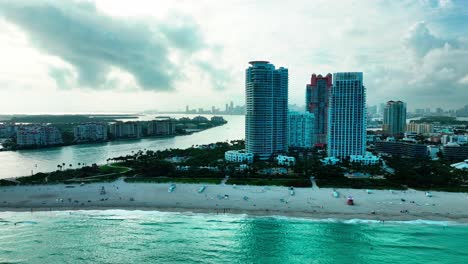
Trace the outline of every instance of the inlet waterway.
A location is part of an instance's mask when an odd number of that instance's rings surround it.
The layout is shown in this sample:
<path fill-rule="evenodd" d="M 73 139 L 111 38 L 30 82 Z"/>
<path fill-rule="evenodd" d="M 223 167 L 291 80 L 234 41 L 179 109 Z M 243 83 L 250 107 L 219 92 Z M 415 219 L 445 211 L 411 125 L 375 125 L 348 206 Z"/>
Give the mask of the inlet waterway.
<path fill-rule="evenodd" d="M 244 139 L 244 116 L 222 116 L 229 122 L 225 125 L 209 129 L 189 135 L 181 136 L 158 138 L 148 138 L 132 140 L 122 140 L 96 144 L 86 144 L 49 148 L 29 150 L 9 151 L 0 152 L 0 178 L 7 178 L 31 175 L 32 173 L 53 171 L 57 169 L 57 165 L 65 163 L 68 166 L 76 167 L 78 163 L 83 164 L 104 164 L 108 158 L 116 157 L 131 154 L 139 150 L 160 150 L 174 148 L 187 148 L 193 145 L 200 145 L 229 140 Z M 154 118 L 154 116 L 141 116 L 139 120 L 148 120 Z M 192 118 L 192 115 L 169 115 L 176 118 L 187 116 Z"/>

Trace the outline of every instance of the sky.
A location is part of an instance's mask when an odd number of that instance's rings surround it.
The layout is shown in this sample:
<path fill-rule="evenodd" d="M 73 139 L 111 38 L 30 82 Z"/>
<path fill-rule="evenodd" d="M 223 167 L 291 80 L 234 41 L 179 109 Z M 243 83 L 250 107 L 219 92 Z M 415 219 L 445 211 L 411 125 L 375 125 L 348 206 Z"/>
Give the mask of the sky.
<path fill-rule="evenodd" d="M 214 105 L 222 109 L 228 101 L 243 106 L 245 99 L 245 70 L 251 60 L 268 60 L 276 66 L 289 68 L 289 100 L 291 104 L 304 105 L 305 87 L 312 73 L 322 74 L 347 71 L 363 71 L 368 105 L 380 104 L 388 100 L 401 100 L 407 103 L 410 110 L 429 107 L 435 108 L 456 109 L 468 103 L 468 0 L 293 0 L 287 1 L 265 0 L 183 0 L 133 1 L 119 0 L 61 0 L 0 0 L 0 113 L 79 113 L 102 112 L 137 112 L 145 110 L 185 110 L 185 106 L 210 108 Z"/>

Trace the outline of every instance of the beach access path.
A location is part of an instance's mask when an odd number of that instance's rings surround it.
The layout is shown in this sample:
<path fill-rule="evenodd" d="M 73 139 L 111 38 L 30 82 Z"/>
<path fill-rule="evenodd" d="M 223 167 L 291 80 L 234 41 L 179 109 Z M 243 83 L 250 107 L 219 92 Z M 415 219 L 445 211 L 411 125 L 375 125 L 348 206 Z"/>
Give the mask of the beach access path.
<path fill-rule="evenodd" d="M 268 186 L 248 186 L 197 184 L 176 184 L 176 188 L 171 192 L 167 191 L 171 183 L 127 183 L 120 179 L 114 182 L 80 184 L 30 185 L 4 186 L 0 187 L 0 211 L 77 210 L 110 209 L 177 211 L 183 211 L 217 213 L 245 213 L 255 215 L 279 215 L 315 218 L 369 219 L 388 220 L 447 220 L 468 223 L 468 193 L 432 192 L 429 198 L 424 191 L 408 190 L 404 191 L 396 190 L 337 189 L 323 188 L 295 188 L 292 196 L 288 187 Z M 351 206 L 346 203 L 349 196 L 353 198 L 355 205 Z M 333 194 L 334 189 L 340 194 L 336 199 Z M 207 186 L 202 193 L 198 192 L 203 185 Z"/>

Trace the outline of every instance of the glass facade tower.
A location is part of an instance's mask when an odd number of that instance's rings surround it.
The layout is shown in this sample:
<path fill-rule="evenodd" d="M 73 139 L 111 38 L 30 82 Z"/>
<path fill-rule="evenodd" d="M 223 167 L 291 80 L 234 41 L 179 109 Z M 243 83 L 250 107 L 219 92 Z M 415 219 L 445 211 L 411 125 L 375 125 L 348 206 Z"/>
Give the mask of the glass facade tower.
<path fill-rule="evenodd" d="M 364 155 L 366 148 L 366 95 L 365 88 L 363 84 L 363 72 L 343 72 L 343 73 L 333 73 L 333 87 L 331 90 L 329 101 L 328 128 L 328 135 L 327 146 L 328 156 L 339 157 L 348 157 L 352 155 Z"/>
<path fill-rule="evenodd" d="M 246 148 L 247 152 L 252 153 L 264 160 L 270 158 L 272 154 L 284 153 L 287 149 L 288 137 L 288 69 L 281 67 L 277 70 L 274 65 L 266 61 L 250 61 L 250 66 L 246 71 L 246 113 L 245 132 Z"/>
<path fill-rule="evenodd" d="M 406 103 L 399 101 L 388 101 L 384 110 L 383 130 L 390 135 L 395 136 L 401 136 L 405 133 L 406 127 Z"/>

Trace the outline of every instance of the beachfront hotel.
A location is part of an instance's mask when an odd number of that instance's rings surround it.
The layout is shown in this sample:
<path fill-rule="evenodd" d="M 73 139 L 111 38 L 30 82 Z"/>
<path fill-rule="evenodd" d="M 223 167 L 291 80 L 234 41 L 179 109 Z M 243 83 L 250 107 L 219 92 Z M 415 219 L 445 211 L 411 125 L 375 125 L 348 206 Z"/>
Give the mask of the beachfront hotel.
<path fill-rule="evenodd" d="M 267 61 L 250 61 L 250 67 L 246 69 L 246 106 L 245 129 L 246 151 L 255 155 L 264 160 L 269 158 L 274 154 L 284 153 L 287 149 L 288 123 L 288 69 L 281 67 L 276 70 L 275 66 Z"/>
<path fill-rule="evenodd" d="M 314 145 L 313 135 L 314 125 L 315 117 L 314 119 L 314 114 L 307 112 L 303 113 L 295 112 L 289 112 L 288 131 L 288 145 L 290 148 L 307 149 L 311 149 Z"/>
<path fill-rule="evenodd" d="M 329 156 L 342 158 L 354 155 L 365 155 L 366 145 L 366 95 L 365 88 L 363 84 L 363 72 L 343 72 L 333 74 L 333 87 L 330 94 L 329 100 L 327 150 Z"/>
<path fill-rule="evenodd" d="M 324 77 L 321 75 L 312 74 L 310 84 L 306 84 L 306 111 L 315 115 L 314 123 L 314 128 L 311 132 L 313 144 L 323 145 L 327 143 L 328 117 L 329 99 L 329 95 L 332 88 L 332 75 L 329 73 Z"/>

